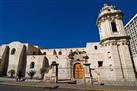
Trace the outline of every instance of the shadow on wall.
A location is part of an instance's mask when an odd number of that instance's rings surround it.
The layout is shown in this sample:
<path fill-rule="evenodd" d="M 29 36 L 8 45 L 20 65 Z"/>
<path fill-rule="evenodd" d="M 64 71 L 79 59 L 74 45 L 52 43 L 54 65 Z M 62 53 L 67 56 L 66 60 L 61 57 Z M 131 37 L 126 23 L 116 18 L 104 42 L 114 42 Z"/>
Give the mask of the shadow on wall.
<path fill-rule="evenodd" d="M 0 76 L 7 76 L 7 73 L 9 61 L 9 47 L 7 46 L 3 46 L 2 49 L 4 50 L 3 53 L 1 60 L 0 69 Z"/>
<path fill-rule="evenodd" d="M 26 65 L 27 61 L 26 63 L 27 59 L 26 61 L 27 56 L 26 51 L 26 46 L 24 44 L 23 46 L 20 57 L 18 66 L 17 73 L 18 74 L 20 70 L 22 72 L 21 75 L 23 78 L 25 76 L 26 70 Z"/>

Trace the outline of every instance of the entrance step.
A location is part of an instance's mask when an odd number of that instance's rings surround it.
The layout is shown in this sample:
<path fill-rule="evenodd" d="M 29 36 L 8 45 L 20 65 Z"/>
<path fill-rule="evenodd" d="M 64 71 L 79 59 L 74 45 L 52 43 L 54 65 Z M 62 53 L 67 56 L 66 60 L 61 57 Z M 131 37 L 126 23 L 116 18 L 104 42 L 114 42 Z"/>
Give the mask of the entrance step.
<path fill-rule="evenodd" d="M 63 79 L 59 80 L 58 79 L 57 83 L 61 83 L 72 84 L 76 84 L 78 82 L 75 80 L 65 79 L 61 80 Z"/>
<path fill-rule="evenodd" d="M 83 80 L 79 80 L 81 79 L 77 80 L 77 84 L 84 84 L 84 80 L 82 79 Z"/>

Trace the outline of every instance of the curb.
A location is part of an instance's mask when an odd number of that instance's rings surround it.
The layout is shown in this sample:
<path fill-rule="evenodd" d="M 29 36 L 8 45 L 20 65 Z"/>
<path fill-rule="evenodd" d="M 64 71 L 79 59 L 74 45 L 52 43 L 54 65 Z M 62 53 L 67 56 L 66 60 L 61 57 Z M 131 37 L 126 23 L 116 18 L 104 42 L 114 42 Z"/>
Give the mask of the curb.
<path fill-rule="evenodd" d="M 50 88 L 54 89 L 55 86 L 49 86 L 45 87 L 45 86 L 31 85 L 19 84 L 12 84 L 4 83 L 0 83 L 0 85 L 16 86 L 25 87 L 30 87 L 39 88 L 52 89 Z M 79 90 L 84 91 L 82 90 L 87 91 L 94 91 L 92 90 L 97 91 L 106 91 L 106 89 L 97 89 L 93 88 L 89 89 L 90 88 L 84 89 L 86 88 L 82 89 L 84 88 L 77 88 L 63 87 L 59 87 L 57 88 L 62 89 L 75 90 Z M 110 91 L 110 90 L 109 89 L 109 91 Z"/>

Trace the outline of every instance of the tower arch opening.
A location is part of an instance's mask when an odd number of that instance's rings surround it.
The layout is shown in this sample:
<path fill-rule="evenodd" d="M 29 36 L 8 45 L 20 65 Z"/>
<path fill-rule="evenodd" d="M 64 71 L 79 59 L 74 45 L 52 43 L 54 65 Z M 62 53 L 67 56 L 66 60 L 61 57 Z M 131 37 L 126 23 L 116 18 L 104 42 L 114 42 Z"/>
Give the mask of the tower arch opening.
<path fill-rule="evenodd" d="M 115 21 L 113 21 L 111 22 L 112 32 L 117 32 L 117 29 Z"/>

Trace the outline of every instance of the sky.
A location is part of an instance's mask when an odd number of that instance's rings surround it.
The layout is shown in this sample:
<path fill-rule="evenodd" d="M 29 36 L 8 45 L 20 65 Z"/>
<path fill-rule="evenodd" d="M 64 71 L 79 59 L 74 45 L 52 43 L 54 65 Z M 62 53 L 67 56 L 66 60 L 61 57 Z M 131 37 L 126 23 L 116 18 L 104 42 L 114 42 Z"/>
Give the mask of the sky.
<path fill-rule="evenodd" d="M 137 13 L 137 0 L 0 0 L 0 44 L 6 44 L 14 41 L 18 41 L 35 45 L 38 45 L 45 48 L 63 48 L 80 47 L 85 47 L 87 42 L 94 42 L 99 41 L 99 33 L 98 29 L 96 25 L 96 21 L 100 10 L 103 5 L 107 1 L 110 5 L 114 5 L 124 13 L 124 15 L 123 19 L 124 25 Z"/>

